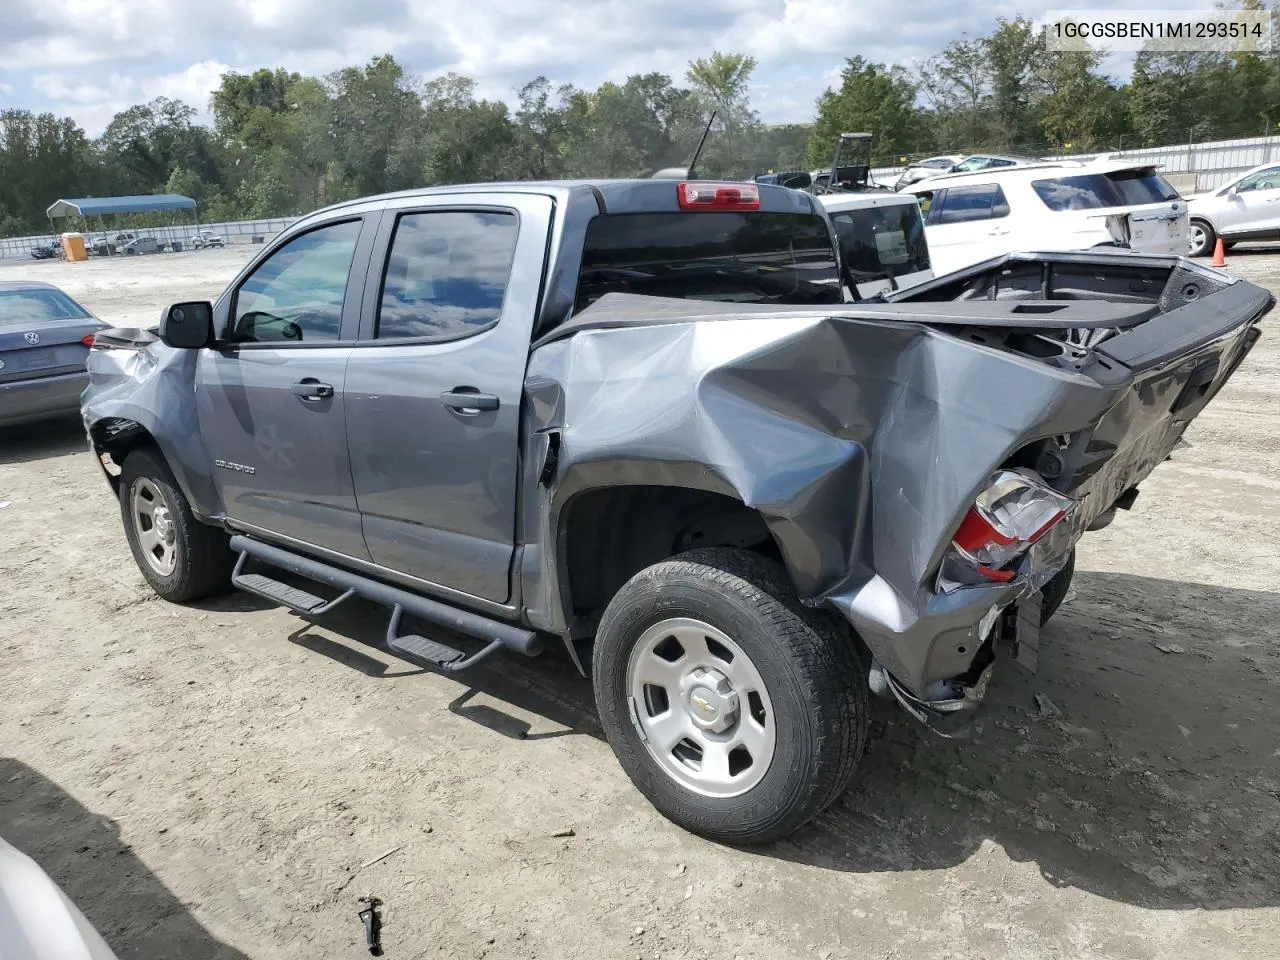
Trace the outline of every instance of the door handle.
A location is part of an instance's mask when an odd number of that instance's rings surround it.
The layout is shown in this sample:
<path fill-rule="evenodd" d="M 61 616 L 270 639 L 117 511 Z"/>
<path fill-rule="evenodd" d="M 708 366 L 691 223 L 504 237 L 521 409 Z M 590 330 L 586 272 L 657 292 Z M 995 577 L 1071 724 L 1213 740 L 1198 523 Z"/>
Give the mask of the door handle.
<path fill-rule="evenodd" d="M 335 393 L 332 385 L 321 382 L 314 378 L 306 378 L 293 384 L 291 388 L 294 395 L 306 402 L 332 397 Z"/>
<path fill-rule="evenodd" d="M 442 393 L 439 397 L 444 405 L 461 413 L 473 415 L 483 411 L 490 411 L 499 409 L 500 401 L 497 396 L 479 393 L 475 388 L 467 387 L 456 387 L 454 390 Z"/>
<path fill-rule="evenodd" d="M 1007 229 L 997 229 L 990 230 L 988 234 L 990 236 L 1002 236 L 1007 235 L 1010 231 Z"/>

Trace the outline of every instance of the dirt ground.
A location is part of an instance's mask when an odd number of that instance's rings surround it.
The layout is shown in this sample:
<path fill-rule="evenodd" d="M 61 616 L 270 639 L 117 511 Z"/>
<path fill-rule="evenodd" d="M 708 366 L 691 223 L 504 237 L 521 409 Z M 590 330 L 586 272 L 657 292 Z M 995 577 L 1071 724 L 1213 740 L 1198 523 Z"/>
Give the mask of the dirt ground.
<path fill-rule="evenodd" d="M 0 834 L 39 860 L 124 958 L 334 958 L 366 956 L 355 899 L 370 892 L 385 900 L 384 939 L 388 958 L 849 958 L 1259 959 L 1280 951 L 1280 342 L 1272 331 L 1190 432 L 1188 447 L 1155 472 L 1132 511 L 1082 544 L 1074 596 L 1046 631 L 1037 676 L 1009 667 L 996 676 L 983 733 L 971 743 L 945 743 L 885 708 L 855 788 L 814 826 L 774 848 L 744 852 L 696 840 L 660 818 L 627 782 L 597 730 L 588 687 L 562 658 L 492 662 L 461 681 L 422 671 L 382 652 L 383 614 L 364 605 L 312 624 L 241 595 L 186 609 L 155 600 L 130 560 L 115 505 L 75 426 L 0 432 Z M 231 249 L 86 264 L 34 263 L 0 268 L 0 280 L 29 275 L 57 282 L 110 322 L 151 324 L 167 301 L 215 295 L 248 252 Z M 1280 256 L 1236 248 L 1229 268 L 1280 290 Z M 1062 716 L 1041 716 L 1034 694 L 1048 693 Z"/>

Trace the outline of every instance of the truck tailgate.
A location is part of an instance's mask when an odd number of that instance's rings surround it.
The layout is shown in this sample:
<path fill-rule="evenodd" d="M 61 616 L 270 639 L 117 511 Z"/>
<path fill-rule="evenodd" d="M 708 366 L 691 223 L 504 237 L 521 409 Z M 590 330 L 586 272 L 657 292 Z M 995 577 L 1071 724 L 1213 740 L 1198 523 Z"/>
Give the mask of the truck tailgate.
<path fill-rule="evenodd" d="M 885 312 L 900 306 L 935 328 L 1043 363 L 1065 373 L 1080 374 L 1114 392 L 1112 401 L 1089 428 L 1058 437 L 1044 438 L 1032 466 L 1055 486 L 1085 498 L 1074 524 L 1077 534 L 1169 455 L 1188 425 L 1222 387 L 1260 337 L 1259 321 L 1271 310 L 1275 300 L 1266 289 L 1176 257 L 1149 257 L 1118 251 L 1114 253 L 1011 255 L 891 298 Z"/>

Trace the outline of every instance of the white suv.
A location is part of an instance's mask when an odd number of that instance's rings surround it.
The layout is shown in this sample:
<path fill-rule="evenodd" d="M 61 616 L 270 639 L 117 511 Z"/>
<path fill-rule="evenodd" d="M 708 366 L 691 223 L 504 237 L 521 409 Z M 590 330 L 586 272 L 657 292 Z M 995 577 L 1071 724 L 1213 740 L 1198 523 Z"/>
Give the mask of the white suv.
<path fill-rule="evenodd" d="M 1183 255 L 1187 249 L 1187 202 L 1150 166 L 1108 162 L 1058 161 L 934 177 L 906 188 L 921 204 L 934 273 L 942 275 L 1009 252 L 1075 250 L 1103 245 L 1125 247 L 1139 252 Z"/>
<path fill-rule="evenodd" d="M 1190 221 L 1188 249 L 1191 256 L 1203 256 L 1213 251 L 1217 238 L 1222 237 L 1228 246 L 1239 240 L 1280 238 L 1280 164 L 1270 163 L 1258 166 L 1212 192 L 1194 195 L 1188 198 Z"/>

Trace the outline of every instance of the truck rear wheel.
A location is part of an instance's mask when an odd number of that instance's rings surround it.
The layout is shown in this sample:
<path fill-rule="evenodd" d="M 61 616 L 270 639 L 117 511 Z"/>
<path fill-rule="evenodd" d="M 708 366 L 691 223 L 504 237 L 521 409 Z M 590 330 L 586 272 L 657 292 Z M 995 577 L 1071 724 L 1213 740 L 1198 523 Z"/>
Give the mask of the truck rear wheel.
<path fill-rule="evenodd" d="M 127 540 L 139 569 L 154 591 L 165 600 L 177 603 L 195 601 L 228 589 L 233 558 L 226 535 L 223 531 L 200 522 L 195 518 L 185 497 L 162 456 L 151 448 L 134 450 L 123 461 L 119 491 L 121 511 Z"/>
<path fill-rule="evenodd" d="M 692 832 L 720 842 L 746 844 L 771 842 L 796 830 L 834 801 L 847 787 L 864 745 L 869 712 L 866 682 L 852 638 L 841 633 L 824 614 L 801 607 L 781 566 L 743 549 L 711 548 L 693 551 L 649 567 L 626 583 L 607 606 L 597 634 L 593 657 L 595 697 L 606 736 L 630 780 L 664 816 Z"/>

